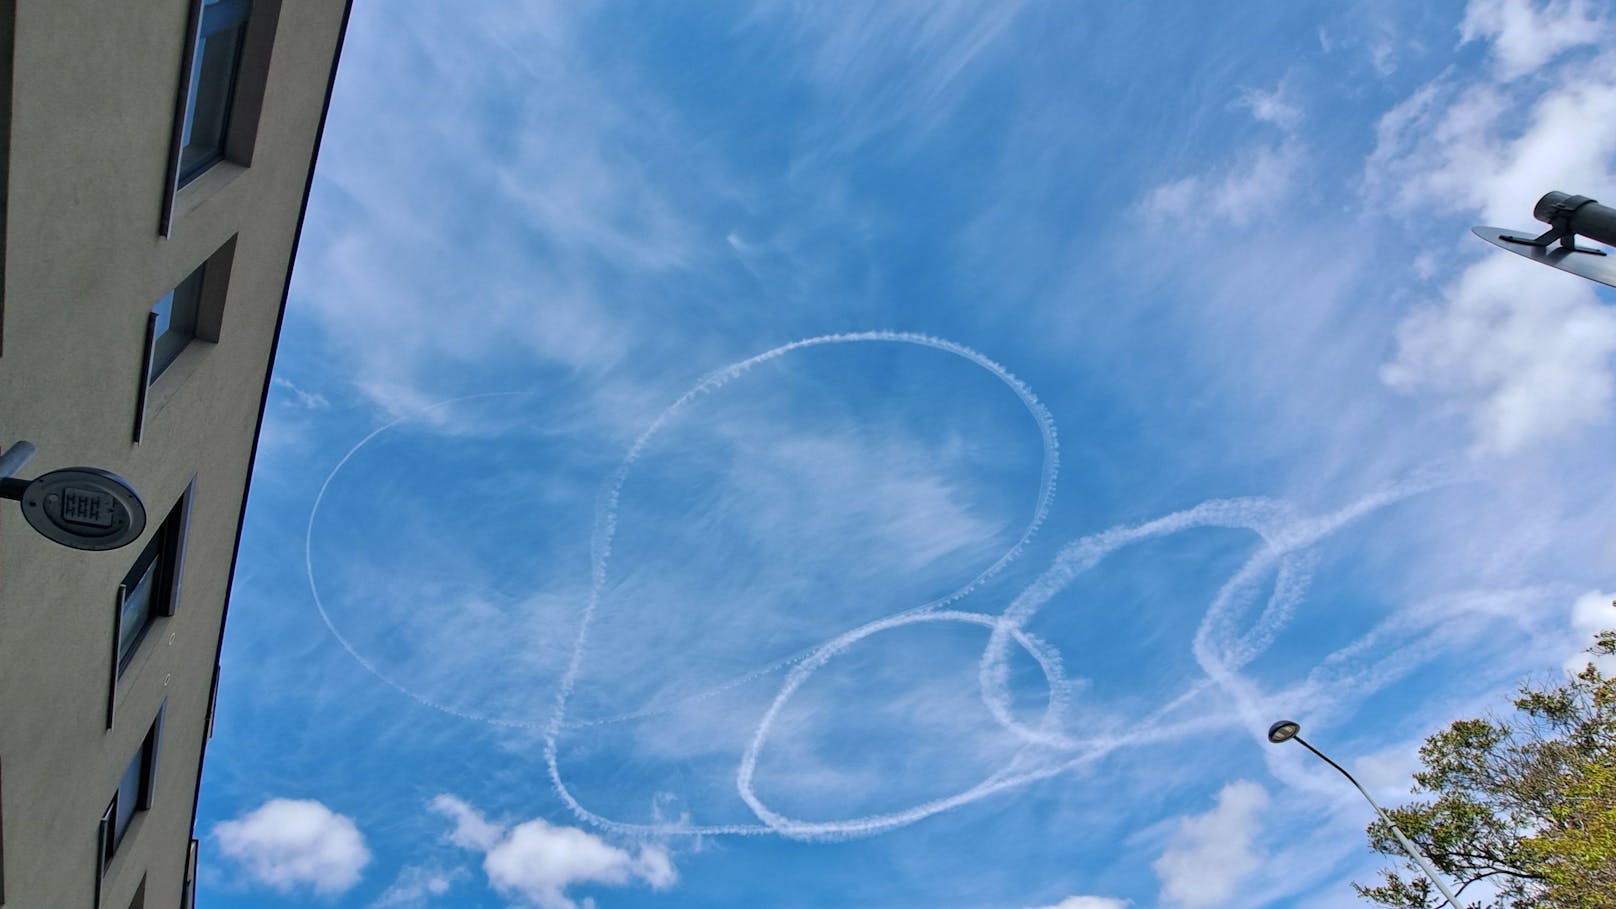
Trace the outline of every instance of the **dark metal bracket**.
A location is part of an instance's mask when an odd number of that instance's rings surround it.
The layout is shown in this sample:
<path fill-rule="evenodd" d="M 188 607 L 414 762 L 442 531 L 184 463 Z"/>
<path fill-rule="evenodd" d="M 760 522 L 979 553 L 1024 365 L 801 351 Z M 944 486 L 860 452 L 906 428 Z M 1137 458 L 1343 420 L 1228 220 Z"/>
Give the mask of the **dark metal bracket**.
<path fill-rule="evenodd" d="M 1593 204 L 1597 201 L 1582 195 L 1569 196 L 1551 193 L 1540 200 L 1534 215 L 1540 220 L 1550 225 L 1549 230 L 1534 238 L 1530 238 L 1509 234 L 1500 234 L 1499 239 L 1507 242 L 1534 247 L 1545 248 L 1558 239 L 1561 248 L 1568 252 L 1578 252 L 1601 256 L 1607 255 L 1603 250 L 1575 246 L 1577 235 L 1571 225 L 1575 213 L 1585 205 Z"/>

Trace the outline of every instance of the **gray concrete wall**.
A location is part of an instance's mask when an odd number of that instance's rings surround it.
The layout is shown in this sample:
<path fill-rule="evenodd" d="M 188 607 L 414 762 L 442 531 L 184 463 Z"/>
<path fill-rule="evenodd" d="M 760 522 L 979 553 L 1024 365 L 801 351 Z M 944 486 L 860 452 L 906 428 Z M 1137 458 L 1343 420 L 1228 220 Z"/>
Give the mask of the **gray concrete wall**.
<path fill-rule="evenodd" d="M 3 219 L 3 349 L 0 353 L 0 444 L 28 438 L 40 448 L 23 477 L 74 464 L 104 467 L 134 483 L 152 517 L 142 540 L 114 552 L 77 552 L 49 542 L 25 524 L 15 503 L 0 502 L 0 812 L 6 907 L 88 907 L 94 903 L 98 821 L 161 703 L 167 704 L 155 805 L 135 820 L 104 880 L 101 906 L 125 909 L 144 878 L 146 907 L 178 907 L 216 652 L 253 436 L 313 147 L 344 11 L 344 0 L 282 0 L 250 168 L 223 163 L 181 192 L 171 237 L 158 236 L 188 8 L 187 0 L 17 0 Z M 105 729 L 117 585 L 194 474 L 196 482 L 178 614 L 157 621 L 117 684 L 115 724 Z M 141 445 L 132 444 L 147 314 L 155 301 L 234 236 L 237 240 L 218 342 L 194 342 L 153 387 Z"/>

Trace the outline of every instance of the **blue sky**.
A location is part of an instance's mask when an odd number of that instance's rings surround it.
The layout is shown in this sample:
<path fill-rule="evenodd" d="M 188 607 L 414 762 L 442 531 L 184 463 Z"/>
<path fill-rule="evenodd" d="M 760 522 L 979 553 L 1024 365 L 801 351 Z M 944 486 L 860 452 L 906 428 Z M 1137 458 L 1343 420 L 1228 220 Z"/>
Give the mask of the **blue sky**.
<path fill-rule="evenodd" d="M 1532 202 L 1554 188 L 1599 197 L 1616 185 L 1616 13 L 1596 2 L 1257 4 L 430 4 L 356 4 L 297 263 L 226 634 L 218 720 L 203 786 L 201 904 L 252 907 L 925 907 L 1102 909 L 1358 905 L 1346 882 L 1371 877 L 1362 799 L 1299 748 L 1266 745 L 1267 723 L 1286 716 L 1388 801 L 1400 798 L 1421 739 L 1456 717 L 1500 709 L 1519 678 L 1553 678 L 1612 617 L 1613 292 L 1500 253 L 1467 234 L 1474 223 L 1529 227 Z"/>

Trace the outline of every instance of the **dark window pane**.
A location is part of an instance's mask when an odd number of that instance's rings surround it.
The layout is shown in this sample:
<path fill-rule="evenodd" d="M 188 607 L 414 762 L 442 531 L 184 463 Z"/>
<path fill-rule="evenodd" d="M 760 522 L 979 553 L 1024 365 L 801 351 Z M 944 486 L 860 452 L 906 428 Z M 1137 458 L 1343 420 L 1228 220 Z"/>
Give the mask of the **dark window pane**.
<path fill-rule="evenodd" d="M 204 268 L 198 268 L 177 287 L 158 302 L 152 311 L 158 315 L 149 381 L 154 381 L 174 360 L 195 335 L 202 288 Z"/>
<path fill-rule="evenodd" d="M 139 803 L 145 750 L 143 747 L 131 762 L 120 780 L 114 801 L 115 807 L 111 844 L 114 850 L 122 840 L 133 818 Z"/>
<path fill-rule="evenodd" d="M 204 8 L 202 25 L 193 58 L 187 106 L 182 130 L 180 176 L 181 186 L 223 157 L 236 75 L 245 28 L 248 6 L 245 0 L 216 0 Z"/>
<path fill-rule="evenodd" d="M 116 829 L 113 820 L 117 810 L 117 799 L 115 795 L 103 814 L 100 824 L 100 870 L 104 873 L 110 862 L 116 845 L 115 836 Z"/>
<path fill-rule="evenodd" d="M 152 618 L 152 603 L 156 577 L 160 568 L 159 559 L 152 559 L 146 567 L 134 585 L 128 588 L 121 610 L 119 629 L 119 662 L 120 668 L 124 665 Z"/>

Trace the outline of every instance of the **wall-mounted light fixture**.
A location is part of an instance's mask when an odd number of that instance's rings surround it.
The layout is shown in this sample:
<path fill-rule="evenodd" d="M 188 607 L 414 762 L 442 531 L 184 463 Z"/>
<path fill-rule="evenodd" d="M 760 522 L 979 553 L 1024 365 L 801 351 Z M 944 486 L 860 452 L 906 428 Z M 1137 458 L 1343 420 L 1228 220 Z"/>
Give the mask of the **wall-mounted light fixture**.
<path fill-rule="evenodd" d="M 30 481 L 16 479 L 12 475 L 32 457 L 36 449 L 31 442 L 19 441 L 0 454 L 0 498 L 19 500 L 25 518 L 36 531 L 55 542 L 75 549 L 99 551 L 117 549 L 138 539 L 146 526 L 146 510 L 137 492 L 127 481 L 107 471 L 90 467 L 70 467 L 49 472 Z"/>

